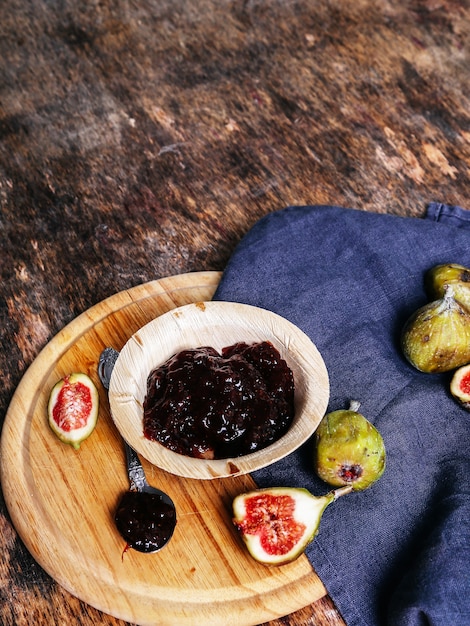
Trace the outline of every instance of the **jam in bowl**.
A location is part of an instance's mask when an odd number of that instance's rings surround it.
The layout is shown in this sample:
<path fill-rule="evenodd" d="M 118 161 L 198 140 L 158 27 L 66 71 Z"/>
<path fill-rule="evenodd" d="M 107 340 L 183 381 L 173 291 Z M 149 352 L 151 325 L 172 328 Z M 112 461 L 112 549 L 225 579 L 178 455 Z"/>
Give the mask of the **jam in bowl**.
<path fill-rule="evenodd" d="M 239 303 L 211 301 L 191 304 L 174 309 L 156 318 L 138 330 L 122 348 L 113 371 L 109 392 L 112 417 L 121 435 L 143 457 L 156 466 L 174 474 L 190 478 L 211 479 L 249 473 L 273 463 L 294 451 L 313 434 L 325 413 L 329 397 L 328 373 L 320 353 L 312 341 L 296 326 L 284 318 L 267 310 Z"/>

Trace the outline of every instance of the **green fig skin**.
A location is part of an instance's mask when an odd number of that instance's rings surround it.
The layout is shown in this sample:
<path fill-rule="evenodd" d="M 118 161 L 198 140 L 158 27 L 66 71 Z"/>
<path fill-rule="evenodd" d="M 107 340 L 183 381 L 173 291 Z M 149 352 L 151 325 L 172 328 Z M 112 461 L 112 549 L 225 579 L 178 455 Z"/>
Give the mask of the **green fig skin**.
<path fill-rule="evenodd" d="M 406 322 L 403 329 L 401 339 L 401 348 L 406 359 L 419 371 L 427 373 L 439 373 L 453 370 L 470 362 L 470 312 L 455 299 L 452 288 L 448 287 L 443 298 L 425 305 L 416 311 Z"/>
<path fill-rule="evenodd" d="M 330 485 L 338 487 L 346 485 L 351 485 L 353 491 L 362 491 L 368 488 L 383 475 L 386 465 L 386 453 L 383 438 L 377 429 L 361 414 L 354 410 L 349 409 L 330 412 L 325 415 L 316 431 L 314 438 L 314 464 L 316 472 L 320 478 Z"/>
<path fill-rule="evenodd" d="M 314 496 L 305 488 L 279 487 L 253 490 L 239 495 L 232 502 L 233 516 L 232 520 L 240 535 L 250 555 L 258 562 L 270 566 L 280 566 L 291 562 L 298 558 L 318 533 L 321 519 L 326 508 L 339 497 L 353 490 L 348 486 L 330 492 L 323 496 Z"/>
<path fill-rule="evenodd" d="M 424 280 L 424 284 L 427 295 L 432 302 L 443 298 L 449 286 L 451 286 L 456 300 L 470 310 L 470 269 L 462 265 L 453 263 L 448 263 L 435 266 L 426 272 Z"/>

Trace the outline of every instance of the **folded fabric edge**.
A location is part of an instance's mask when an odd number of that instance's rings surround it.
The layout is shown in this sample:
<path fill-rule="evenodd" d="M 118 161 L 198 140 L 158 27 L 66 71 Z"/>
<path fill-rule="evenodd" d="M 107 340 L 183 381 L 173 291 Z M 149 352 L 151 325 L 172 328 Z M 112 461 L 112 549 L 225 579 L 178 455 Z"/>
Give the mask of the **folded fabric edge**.
<path fill-rule="evenodd" d="M 427 207 L 427 210 L 425 218 L 436 222 L 443 223 L 457 227 L 467 227 L 470 222 L 470 211 L 461 206 L 435 202 L 431 202 Z"/>

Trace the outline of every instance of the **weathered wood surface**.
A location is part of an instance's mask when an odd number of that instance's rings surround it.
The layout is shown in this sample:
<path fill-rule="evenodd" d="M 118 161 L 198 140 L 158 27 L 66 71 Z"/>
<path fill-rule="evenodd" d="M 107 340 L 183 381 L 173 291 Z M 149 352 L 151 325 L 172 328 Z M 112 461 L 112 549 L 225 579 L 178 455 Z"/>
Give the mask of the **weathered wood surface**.
<path fill-rule="evenodd" d="M 470 207 L 470 101 L 468 71 L 470 64 L 470 10 L 467 0 L 414 0 L 397 3 L 381 0 L 295 2 L 255 0 L 180 0 L 100 2 L 6 0 L 0 4 L 0 306 L 0 420 L 24 372 L 45 345 L 73 318 L 112 294 L 153 279 L 189 271 L 222 269 L 239 239 L 261 216 L 290 204 L 338 204 L 368 211 L 423 216 L 427 202 L 435 200 Z M 15 533 L 0 494 L 0 623 L 5 624 L 123 624 L 77 601 L 53 582 L 29 555 Z M 342 624 L 330 600 L 326 598 L 296 614 L 272 624 Z"/>

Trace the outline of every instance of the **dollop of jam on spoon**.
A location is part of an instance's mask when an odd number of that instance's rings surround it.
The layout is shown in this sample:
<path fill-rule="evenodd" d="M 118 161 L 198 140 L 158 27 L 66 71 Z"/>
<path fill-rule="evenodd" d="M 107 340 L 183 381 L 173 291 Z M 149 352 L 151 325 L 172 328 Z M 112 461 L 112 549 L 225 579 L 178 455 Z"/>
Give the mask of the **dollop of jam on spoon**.
<path fill-rule="evenodd" d="M 123 554 L 130 548 L 145 553 L 155 553 L 165 546 L 172 537 L 176 524 L 176 512 L 174 504 L 167 494 L 151 486 L 147 483 L 143 469 L 136 453 L 129 445 L 125 442 L 128 472 L 131 486 L 130 490 L 124 493 L 118 505 L 115 515 L 116 527 L 126 542 Z"/>

